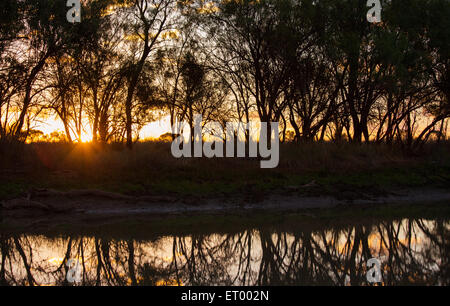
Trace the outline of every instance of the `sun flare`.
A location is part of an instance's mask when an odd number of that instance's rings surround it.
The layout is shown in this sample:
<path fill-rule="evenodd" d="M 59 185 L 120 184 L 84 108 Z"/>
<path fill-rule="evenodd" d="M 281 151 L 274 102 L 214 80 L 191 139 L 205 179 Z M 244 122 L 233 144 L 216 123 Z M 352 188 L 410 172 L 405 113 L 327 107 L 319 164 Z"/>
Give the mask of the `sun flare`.
<path fill-rule="evenodd" d="M 91 132 L 87 132 L 83 131 L 81 134 L 80 141 L 83 143 L 87 143 L 92 141 L 93 137 L 93 136 Z"/>
<path fill-rule="evenodd" d="M 144 126 L 141 130 L 139 134 L 139 139 L 143 140 L 152 139 L 157 139 L 161 135 L 165 133 L 170 132 L 170 121 L 169 116 L 165 116 L 159 120 L 148 124 Z M 45 120 L 42 120 L 34 129 L 41 132 L 45 136 L 53 141 L 58 141 L 57 137 L 51 135 L 65 135 L 65 129 L 63 124 L 60 119 L 56 118 L 45 118 Z M 78 141 L 80 137 L 79 142 L 84 143 L 92 142 L 93 138 L 92 129 L 90 125 L 86 122 L 79 138 L 72 130 L 70 136 L 74 141 Z"/>

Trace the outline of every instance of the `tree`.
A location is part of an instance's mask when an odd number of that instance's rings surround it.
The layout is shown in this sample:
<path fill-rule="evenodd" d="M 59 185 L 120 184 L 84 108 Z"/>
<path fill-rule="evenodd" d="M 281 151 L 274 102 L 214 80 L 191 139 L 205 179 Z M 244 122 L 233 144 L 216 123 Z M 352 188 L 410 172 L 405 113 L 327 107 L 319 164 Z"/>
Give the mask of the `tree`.
<path fill-rule="evenodd" d="M 162 33 L 171 30 L 173 26 L 172 21 L 176 0 L 124 0 L 124 4 L 130 7 L 126 8 L 127 13 L 126 17 L 130 25 L 126 28 L 131 36 L 131 42 L 129 51 L 130 57 L 128 64 L 127 85 L 127 92 L 125 104 L 127 147 L 131 149 L 133 141 L 132 127 L 133 121 L 132 114 L 133 100 L 140 75 L 144 67 L 146 61 L 150 54 L 158 45 Z"/>
<path fill-rule="evenodd" d="M 35 85 L 39 75 L 47 65 L 49 59 L 63 51 L 71 37 L 70 32 L 71 25 L 66 21 L 66 9 L 64 5 L 61 1 L 55 1 L 39 0 L 35 1 L 24 1 L 21 12 L 23 23 L 22 31 L 18 34 L 25 38 L 20 42 L 25 46 L 23 50 L 27 55 L 21 54 L 17 54 L 17 59 L 25 69 L 24 78 L 24 86 L 22 90 L 23 97 L 20 105 L 20 109 L 17 121 L 11 127 L 14 137 L 17 139 L 23 138 L 22 129 L 30 106 L 35 95 L 44 89 L 46 85 L 44 83 L 38 90 Z"/>

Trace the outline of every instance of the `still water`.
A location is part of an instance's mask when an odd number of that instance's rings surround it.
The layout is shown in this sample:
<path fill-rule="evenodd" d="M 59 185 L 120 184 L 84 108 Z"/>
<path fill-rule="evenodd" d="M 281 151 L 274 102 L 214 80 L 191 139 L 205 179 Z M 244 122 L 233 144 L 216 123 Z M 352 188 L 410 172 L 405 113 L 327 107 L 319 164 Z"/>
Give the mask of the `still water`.
<path fill-rule="evenodd" d="M 130 233 L 128 237 L 109 235 L 25 234 L 6 234 L 0 232 L 1 254 L 0 283 L 5 285 L 179 285 L 367 285 L 367 261 L 371 258 L 377 258 L 381 263 L 382 285 L 412 285 L 417 284 L 450 285 L 449 253 L 450 247 L 450 224 L 449 220 L 417 219 L 400 219 L 335 226 L 318 222 L 313 228 L 298 226 L 292 229 L 266 225 L 226 232 L 206 231 L 193 234 L 162 234 L 136 238 Z"/>

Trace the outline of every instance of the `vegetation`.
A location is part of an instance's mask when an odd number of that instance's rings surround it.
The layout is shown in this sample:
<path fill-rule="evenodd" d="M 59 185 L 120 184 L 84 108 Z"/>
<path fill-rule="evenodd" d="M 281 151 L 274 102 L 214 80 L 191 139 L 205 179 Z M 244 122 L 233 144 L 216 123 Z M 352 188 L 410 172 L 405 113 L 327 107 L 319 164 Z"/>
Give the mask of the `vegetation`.
<path fill-rule="evenodd" d="M 450 110 L 450 0 L 382 0 L 381 22 L 371 22 L 367 0 L 81 0 L 81 21 L 69 19 L 65 0 L 0 0 L 0 285 L 271 285 L 371 285 L 367 268 L 373 259 L 379 259 L 383 274 L 382 285 L 403 284 L 449 285 L 449 232 L 450 140 L 447 136 Z M 196 114 L 203 117 L 201 138 L 210 142 L 209 134 L 219 134 L 212 123 L 279 123 L 280 150 L 278 168 L 261 169 L 262 145 L 259 157 L 227 158 L 174 158 L 170 143 L 181 133 L 181 124 L 187 122 L 193 140 Z M 171 125 L 157 141 L 140 140 L 144 128 L 167 119 Z M 250 140 L 265 142 L 246 131 L 232 136 L 244 139 L 251 153 Z M 62 127 L 48 132 L 39 129 L 56 118 Z M 397 195 L 398 203 L 380 204 L 383 196 Z M 82 280 L 74 280 L 72 273 L 82 273 Z M 313 209 L 308 197 L 333 196 L 313 200 Z M 221 140 L 231 139 L 221 130 Z"/>
<path fill-rule="evenodd" d="M 447 188 L 450 177 L 450 148 L 447 143 L 426 145 L 421 154 L 412 155 L 405 153 L 400 147 L 376 144 L 312 143 L 299 146 L 295 144 L 283 144 L 280 148 L 280 165 L 274 169 L 260 169 L 258 159 L 194 158 L 173 159 L 168 143 L 147 142 L 136 144 L 131 152 L 118 145 L 44 143 L 17 145 L 14 153 L 9 146 L 1 152 L 0 198 L 5 199 L 15 197 L 26 192 L 31 188 L 54 188 L 62 190 L 92 188 L 119 192 L 132 195 L 165 194 L 189 198 L 194 197 L 215 197 L 239 195 L 256 201 L 266 193 L 281 192 L 289 194 L 310 195 L 330 195 L 340 198 L 357 198 L 383 195 L 401 188 L 431 187 L 436 188 Z"/>
<path fill-rule="evenodd" d="M 65 139 L 69 142 L 81 142 L 83 132 L 89 131 L 94 142 L 109 143 L 125 143 L 131 148 L 143 126 L 163 115 L 169 115 L 172 124 L 186 120 L 192 128 L 194 114 L 202 114 L 205 122 L 248 121 L 281 122 L 281 141 L 293 140 L 299 142 L 323 140 L 362 142 L 399 143 L 410 149 L 417 149 L 430 139 L 441 141 L 445 138 L 450 111 L 449 2 L 445 0 L 382 1 L 382 23 L 371 23 L 366 20 L 367 8 L 365 1 L 355 0 L 336 1 L 332 0 L 190 1 L 160 0 L 95 0 L 82 2 L 81 23 L 67 22 L 65 1 L 47 0 L 4 0 L 0 7 L 0 142 L 32 140 L 37 122 L 56 114 L 64 125 Z"/>

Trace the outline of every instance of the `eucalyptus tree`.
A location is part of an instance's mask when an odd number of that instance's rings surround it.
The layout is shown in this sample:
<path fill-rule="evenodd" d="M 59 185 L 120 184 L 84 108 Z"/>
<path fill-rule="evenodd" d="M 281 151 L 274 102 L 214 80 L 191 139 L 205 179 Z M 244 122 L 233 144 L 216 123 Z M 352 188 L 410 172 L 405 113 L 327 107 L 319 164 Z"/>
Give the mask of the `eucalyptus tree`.
<path fill-rule="evenodd" d="M 437 90 L 438 93 L 435 100 L 426 106 L 426 110 L 433 118 L 431 122 L 426 126 L 418 136 L 415 145 L 423 144 L 428 138 L 430 134 L 434 132 L 438 133 L 439 140 L 443 135 L 444 123 L 450 116 L 450 22 L 448 18 L 450 11 L 450 2 L 445 0 L 429 0 L 424 4 L 426 8 L 425 25 L 423 28 L 424 38 L 428 55 L 431 60 L 429 72 L 430 74 L 430 81 L 432 88 Z M 435 127 L 439 124 L 438 128 Z"/>
<path fill-rule="evenodd" d="M 10 138 L 14 136 L 14 131 L 12 127 L 16 118 L 14 110 L 17 99 L 21 89 L 24 85 L 23 80 L 26 72 L 26 68 L 17 54 L 19 48 L 16 46 L 26 41 L 28 37 L 25 34 L 25 24 L 24 15 L 25 3 L 12 0 L 5 0 L 0 3 L 0 140 L 4 141 L 6 138 Z"/>
<path fill-rule="evenodd" d="M 257 113 L 262 122 L 278 121 L 286 105 L 282 92 L 289 73 L 285 63 L 279 55 L 279 51 L 289 46 L 283 45 L 282 20 L 280 20 L 280 11 L 286 7 L 288 1 L 278 1 L 264 0 L 262 1 L 246 1 L 236 2 L 232 1 L 222 2 L 218 1 L 216 4 L 218 8 L 210 17 L 211 26 L 209 31 L 211 36 L 215 41 L 217 48 L 221 50 L 221 61 L 228 64 L 227 70 L 233 70 L 234 82 L 238 82 L 238 87 L 242 88 L 241 93 L 249 92 L 255 102 Z"/>
<path fill-rule="evenodd" d="M 448 34 L 448 21 L 445 12 L 450 12 L 450 3 L 444 0 L 416 1 L 412 0 L 387 2 L 384 7 L 383 27 L 378 27 L 373 52 L 378 60 L 378 69 L 381 75 L 380 84 L 382 91 L 382 96 L 375 105 L 378 110 L 376 140 L 391 143 L 396 139 L 409 148 L 415 147 L 427 140 L 432 133 L 442 136 L 443 124 L 449 115 L 448 102 L 448 97 L 445 93 L 449 83 L 446 73 L 448 73 Z"/>
<path fill-rule="evenodd" d="M 134 122 L 132 117 L 133 105 L 133 100 L 135 96 L 139 78 L 149 57 L 160 45 L 164 41 L 163 34 L 175 29 L 174 18 L 175 17 L 177 0 L 124 0 L 119 2 L 123 4 L 124 17 L 128 21 L 125 30 L 128 39 L 127 50 L 129 57 L 128 64 L 127 82 L 126 80 L 127 92 L 125 102 L 126 126 L 126 139 L 127 147 L 131 149 L 133 142 L 133 134 L 132 127 Z"/>
<path fill-rule="evenodd" d="M 47 84 L 44 82 L 39 82 L 39 77 L 45 68 L 47 68 L 50 60 L 55 56 L 63 52 L 72 38 L 71 33 L 73 25 L 67 21 L 66 16 L 67 9 L 64 2 L 53 0 L 40 0 L 30 1 L 26 0 L 21 3 L 20 16 L 20 22 L 24 23 L 18 34 L 20 39 L 13 42 L 15 49 L 15 57 L 18 63 L 24 68 L 23 81 L 24 83 L 20 94 L 17 112 L 17 119 L 11 126 L 12 133 L 16 139 L 22 139 L 26 138 L 22 131 L 26 118 L 29 114 L 29 110 L 36 95 L 46 89 Z"/>
<path fill-rule="evenodd" d="M 326 49 L 324 45 L 326 34 L 327 17 L 314 1 L 290 1 L 289 5 L 281 10 L 280 20 L 284 20 L 279 35 L 284 38 L 283 47 L 278 51 L 284 60 L 289 72 L 284 91 L 284 97 L 287 101 L 289 121 L 295 133 L 296 141 L 305 140 L 324 139 L 326 130 L 339 106 L 337 98 L 342 78 L 335 78 L 336 65 L 327 58 Z"/>
<path fill-rule="evenodd" d="M 376 46 L 375 41 L 380 33 L 379 29 L 382 25 L 368 22 L 366 16 L 368 8 L 365 1 L 352 0 L 338 1 L 324 1 L 318 3 L 317 7 L 327 18 L 324 25 L 325 29 L 322 43 L 325 49 L 328 59 L 332 64 L 335 82 L 339 88 L 339 97 L 343 103 L 344 111 L 342 115 L 351 118 L 351 137 L 354 142 L 361 142 L 363 136 L 366 141 L 370 140 L 369 125 L 372 118 L 374 106 L 381 95 L 380 87 L 381 71 L 379 67 L 379 61 L 374 50 Z"/>
<path fill-rule="evenodd" d="M 228 90 L 223 74 L 218 73 L 217 69 L 212 64 L 210 57 L 209 49 L 200 32 L 196 27 L 197 23 L 193 20 L 195 16 L 190 13 L 183 16 L 184 20 L 179 22 L 177 32 L 171 41 L 158 51 L 155 63 L 155 71 L 159 71 L 156 75 L 156 80 L 157 89 L 163 102 L 164 109 L 169 112 L 171 126 L 173 127 L 172 136 L 179 133 L 183 121 L 187 122 L 193 136 L 194 118 L 196 114 L 203 116 L 203 127 L 212 121 L 225 122 L 230 118 L 230 106 L 227 102 Z"/>
<path fill-rule="evenodd" d="M 124 54 L 121 46 L 123 42 L 123 28 L 126 21 L 120 18 L 114 9 L 108 11 L 109 5 L 115 1 L 103 2 L 93 6 L 90 10 L 92 18 L 94 38 L 86 43 L 78 49 L 74 50 L 73 56 L 76 63 L 75 71 L 80 79 L 79 91 L 87 91 L 86 97 L 90 103 L 86 106 L 86 110 L 89 120 L 92 124 L 92 129 L 93 141 L 107 142 L 112 135 L 115 127 L 120 121 L 113 122 L 113 108 L 117 107 L 124 111 L 120 104 L 125 95 L 123 84 L 126 78 L 127 72 L 123 65 L 126 59 L 126 54 Z"/>
<path fill-rule="evenodd" d="M 322 137 L 336 107 L 337 87 L 329 70 L 329 63 L 325 57 L 320 41 L 324 35 L 323 31 L 326 21 L 316 1 L 302 0 L 293 0 L 273 1 L 216 2 L 217 8 L 206 18 L 211 39 L 217 49 L 212 53 L 215 63 L 215 68 L 223 74 L 234 97 L 239 120 L 249 121 L 250 113 L 255 110 L 262 122 L 283 120 L 285 133 L 288 120 L 294 129 L 296 138 L 313 139 L 322 129 Z"/>

